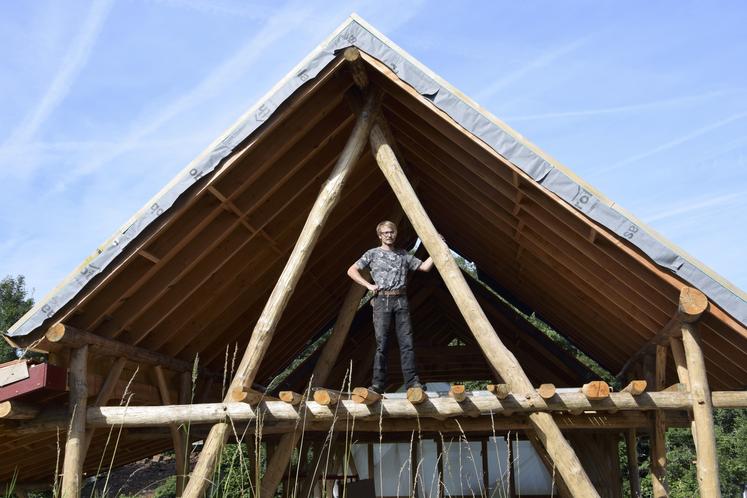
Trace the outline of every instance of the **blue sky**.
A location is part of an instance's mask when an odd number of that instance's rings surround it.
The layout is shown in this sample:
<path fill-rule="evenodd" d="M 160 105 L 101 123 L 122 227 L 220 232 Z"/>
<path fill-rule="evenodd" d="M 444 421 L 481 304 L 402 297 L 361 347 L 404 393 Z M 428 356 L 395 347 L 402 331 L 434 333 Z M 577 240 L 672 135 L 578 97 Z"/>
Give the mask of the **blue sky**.
<path fill-rule="evenodd" d="M 744 29 L 747 7 L 743 2 L 643 2 L 581 1 L 487 2 L 315 1 L 266 2 L 229 0 L 84 0 L 19 2 L 0 1 L 0 275 L 23 274 L 39 300 L 348 16 L 354 11 L 441 76 L 484 106 L 612 199 L 742 289 L 747 289 L 747 233 L 747 36 Z"/>

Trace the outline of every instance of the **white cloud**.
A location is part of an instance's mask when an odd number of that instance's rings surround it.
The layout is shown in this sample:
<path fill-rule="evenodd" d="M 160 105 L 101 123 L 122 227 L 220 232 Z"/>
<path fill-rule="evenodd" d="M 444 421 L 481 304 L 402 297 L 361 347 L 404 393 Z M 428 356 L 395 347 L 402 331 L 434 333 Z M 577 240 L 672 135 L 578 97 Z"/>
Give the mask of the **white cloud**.
<path fill-rule="evenodd" d="M 575 51 L 590 41 L 591 36 L 585 36 L 550 51 L 545 52 L 531 60 L 519 68 L 512 71 L 476 93 L 474 97 L 476 101 L 481 102 L 485 101 L 496 94 L 504 88 L 518 81 L 528 74 L 544 68 L 548 66 L 557 60 Z"/>
<path fill-rule="evenodd" d="M 686 96 L 642 103 L 593 109 L 571 111 L 553 112 L 505 117 L 504 119 L 511 122 L 541 120 L 550 119 L 574 117 L 584 117 L 653 110 L 668 107 L 677 107 L 723 95 L 731 92 L 720 91 L 716 92 L 708 92 L 703 94 Z"/>
<path fill-rule="evenodd" d="M 17 150 L 24 148 L 29 141 L 33 140 L 44 123 L 68 94 L 80 72 L 86 64 L 95 45 L 104 23 L 111 9 L 113 0 L 95 0 L 82 26 L 79 34 L 72 43 L 70 48 L 60 62 L 59 69 L 36 106 L 29 112 L 20 124 L 16 127 L 0 149 L 3 156 L 7 154 L 17 154 Z"/>
<path fill-rule="evenodd" d="M 715 122 L 692 131 L 682 136 L 664 143 L 647 151 L 631 156 L 609 166 L 597 169 L 592 174 L 606 173 L 632 163 L 678 146 L 693 140 L 701 136 L 740 120 L 747 117 L 747 112 L 741 112 Z"/>

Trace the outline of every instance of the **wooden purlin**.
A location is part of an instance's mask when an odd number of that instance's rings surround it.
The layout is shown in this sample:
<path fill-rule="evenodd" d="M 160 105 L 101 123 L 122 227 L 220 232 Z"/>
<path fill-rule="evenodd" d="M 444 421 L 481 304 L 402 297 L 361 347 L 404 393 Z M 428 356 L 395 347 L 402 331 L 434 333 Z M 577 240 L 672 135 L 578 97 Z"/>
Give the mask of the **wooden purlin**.
<path fill-rule="evenodd" d="M 454 297 L 470 328 L 494 367 L 514 388 L 529 393 L 532 389 L 531 383 L 513 356 L 500 341 L 477 303 L 446 245 L 440 238 L 400 167 L 380 128 L 375 124 L 371 130 L 371 140 L 372 150 L 382 171 L 395 192 L 404 210 L 424 244 Z M 577 458 L 550 415 L 539 413 L 530 414 L 530 421 L 553 459 L 571 491 L 581 496 L 599 496 L 586 475 Z"/>
<path fill-rule="evenodd" d="M 251 386 L 262 358 L 269 344 L 280 316 L 308 260 L 310 253 L 331 210 L 335 205 L 349 172 L 358 160 L 363 151 L 368 133 L 378 110 L 381 94 L 373 93 L 368 96 L 362 112 L 357 120 L 356 125 L 327 183 L 320 193 L 317 199 L 286 266 L 258 321 L 225 399 L 230 400 L 235 391 Z M 215 460 L 224 443 L 228 427 L 225 422 L 214 425 L 205 441 L 204 448 L 183 495 L 189 498 L 197 498 L 203 494 L 214 467 Z"/>

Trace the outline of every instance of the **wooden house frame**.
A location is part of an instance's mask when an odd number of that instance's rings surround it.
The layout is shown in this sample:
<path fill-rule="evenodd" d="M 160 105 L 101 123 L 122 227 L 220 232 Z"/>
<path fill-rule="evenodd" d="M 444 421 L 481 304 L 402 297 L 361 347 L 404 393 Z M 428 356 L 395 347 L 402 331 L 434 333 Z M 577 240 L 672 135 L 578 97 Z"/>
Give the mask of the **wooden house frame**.
<path fill-rule="evenodd" d="M 49 353 L 49 363 L 69 368 L 69 390 L 0 403 L 0 482 L 17 476 L 20 488 L 53 478 L 58 432 L 66 434 L 62 472 L 62 496 L 79 496 L 83 472 L 94 472 L 103 456 L 124 464 L 174 447 L 177 456 L 179 493 L 192 498 L 205 495 L 220 451 L 238 423 L 251 427 L 260 415 L 273 449 L 261 487 L 261 497 L 274 495 L 302 434 L 341 429 L 354 418 L 357 432 L 457 432 L 487 435 L 491 431 L 523 430 L 557 474 L 562 496 L 617 496 L 599 486 L 605 471 L 583 463 L 589 445 L 569 442 L 568 431 L 624 434 L 634 463 L 637 432 L 651 433 L 654 497 L 667 496 L 665 434 L 668 426 L 691 426 L 697 449 L 698 480 L 702 497 L 720 496 L 712 409 L 747 407 L 747 305 L 744 294 L 616 207 L 565 168 L 429 71 L 359 18 L 352 17 L 53 292 L 10 329 L 6 339 L 15 346 Z M 415 276 L 410 287 L 416 337 L 424 338 L 422 359 L 463 354 L 478 368 L 472 372 L 425 362 L 423 380 L 493 379 L 490 395 L 467 394 L 456 385 L 448 396 L 429 398 L 415 391 L 405 399 L 382 399 L 363 388 L 342 394 L 325 388 L 340 385 L 347 374 L 349 387 L 365 387 L 371 352 L 363 289 L 345 277 L 345 268 L 374 242 L 373 227 L 384 218 L 401 220 L 401 238 L 411 246 L 418 238 L 438 269 L 438 276 Z M 525 321 L 533 313 L 623 382 L 618 393 Z M 324 345 L 291 377 L 282 393 L 261 390 L 311 343 L 329 328 Z M 209 433 L 193 432 L 205 440 L 195 468 L 188 474 L 184 425 L 212 425 Z M 476 263 L 477 280 L 456 264 L 452 250 Z M 220 386 L 235 343 L 239 354 L 224 392 Z M 122 430 L 116 455 L 107 446 L 107 427 Z M 445 350 L 452 338 L 461 338 L 466 351 Z M 145 428 L 168 429 L 144 441 Z"/>

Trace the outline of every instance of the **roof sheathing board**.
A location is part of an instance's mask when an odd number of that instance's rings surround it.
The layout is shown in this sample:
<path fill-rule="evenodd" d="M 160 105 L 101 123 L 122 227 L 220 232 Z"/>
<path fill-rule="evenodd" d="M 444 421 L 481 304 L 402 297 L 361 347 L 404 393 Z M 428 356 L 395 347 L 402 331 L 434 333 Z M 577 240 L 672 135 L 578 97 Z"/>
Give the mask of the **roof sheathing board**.
<path fill-rule="evenodd" d="M 247 137 L 261 126 L 288 98 L 306 82 L 316 77 L 340 49 L 353 45 L 382 62 L 401 79 L 468 131 L 540 184 L 591 219 L 627 240 L 660 266 L 667 269 L 701 290 L 714 302 L 743 324 L 747 324 L 747 298 L 717 275 L 673 246 L 629 215 L 624 214 L 609 201 L 562 166 L 524 140 L 515 132 L 475 104 L 356 16 L 352 16 L 284 78 L 259 102 L 248 111 L 238 122 L 181 172 L 155 197 L 77 269 L 8 331 L 9 336 L 21 336 L 31 333 L 75 297 L 88 282 L 107 268 L 137 236 L 175 202 L 195 182 L 218 167 Z"/>

